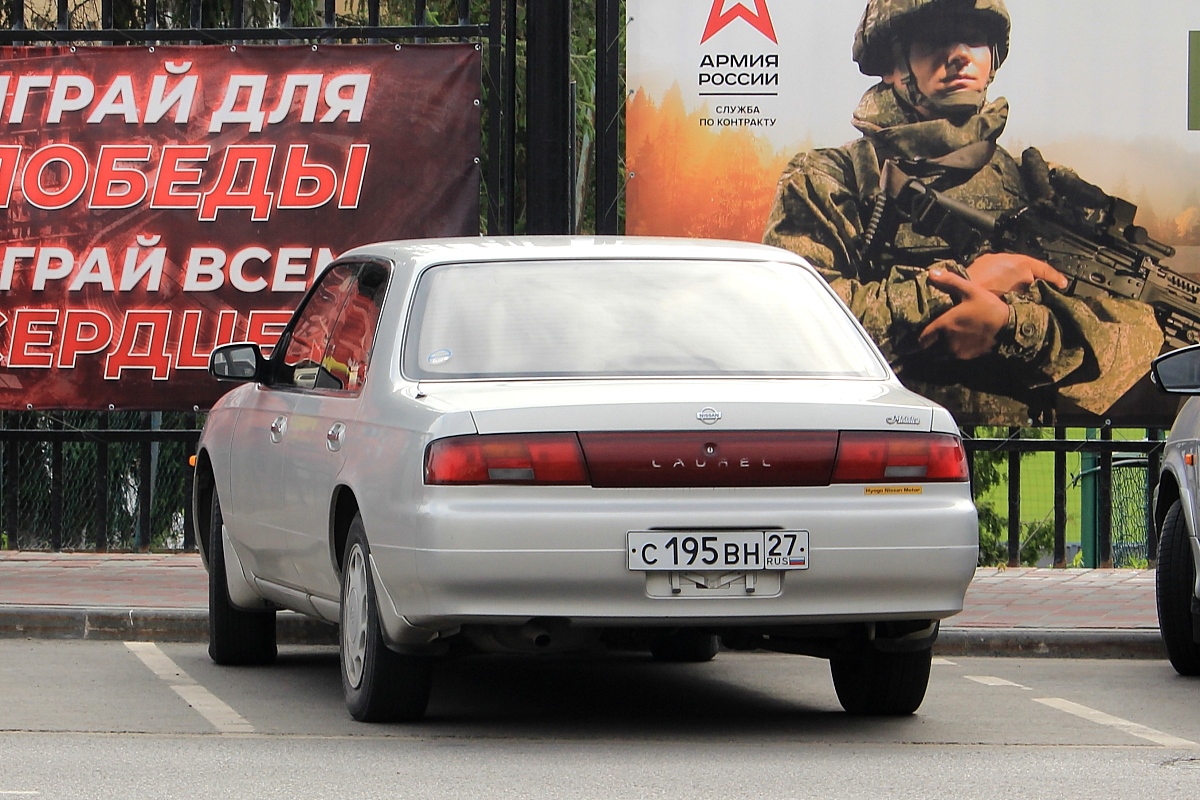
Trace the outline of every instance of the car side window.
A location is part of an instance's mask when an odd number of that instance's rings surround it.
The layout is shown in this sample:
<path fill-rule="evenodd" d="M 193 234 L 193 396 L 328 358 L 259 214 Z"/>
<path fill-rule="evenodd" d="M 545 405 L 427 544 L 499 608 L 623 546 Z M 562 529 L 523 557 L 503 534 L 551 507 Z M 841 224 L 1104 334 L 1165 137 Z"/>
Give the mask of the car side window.
<path fill-rule="evenodd" d="M 310 389 L 329 386 L 334 382 L 322 374 L 322 363 L 330 335 L 340 312 L 356 282 L 360 265 L 336 265 L 324 274 L 311 292 L 282 344 L 282 355 L 276 363 L 272 385 Z"/>
<path fill-rule="evenodd" d="M 351 392 L 359 392 L 365 379 L 387 284 L 388 272 L 383 265 L 369 263 L 363 265 L 351 288 L 332 332 L 322 363 L 322 374 L 337 382 L 336 388 Z"/>

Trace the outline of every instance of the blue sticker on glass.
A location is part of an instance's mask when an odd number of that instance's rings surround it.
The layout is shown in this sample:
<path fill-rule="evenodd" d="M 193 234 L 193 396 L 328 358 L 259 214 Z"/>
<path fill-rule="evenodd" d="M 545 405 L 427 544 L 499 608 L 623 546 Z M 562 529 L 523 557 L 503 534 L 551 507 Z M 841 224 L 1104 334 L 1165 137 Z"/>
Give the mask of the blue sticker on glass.
<path fill-rule="evenodd" d="M 440 365 L 450 360 L 452 354 L 450 350 L 446 349 L 439 349 L 429 354 L 427 360 L 430 365 Z"/>

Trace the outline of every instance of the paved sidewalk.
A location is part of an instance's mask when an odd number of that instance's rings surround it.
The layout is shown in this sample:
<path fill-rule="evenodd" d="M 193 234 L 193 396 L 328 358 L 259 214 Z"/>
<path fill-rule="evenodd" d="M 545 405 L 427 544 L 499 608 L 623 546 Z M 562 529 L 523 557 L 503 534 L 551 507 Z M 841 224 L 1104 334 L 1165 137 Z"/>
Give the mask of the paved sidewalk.
<path fill-rule="evenodd" d="M 0 551 L 0 637 L 156 639 L 160 640 L 205 641 L 207 636 L 207 577 L 197 554 L 74 554 Z M 1153 570 L 1076 570 L 980 568 L 968 591 L 963 612 L 944 622 L 936 651 L 942 655 L 1027 655 L 1095 657 L 1166 657 L 1157 630 Z M 291 614 L 281 615 L 280 641 L 332 641 L 332 628 Z"/>

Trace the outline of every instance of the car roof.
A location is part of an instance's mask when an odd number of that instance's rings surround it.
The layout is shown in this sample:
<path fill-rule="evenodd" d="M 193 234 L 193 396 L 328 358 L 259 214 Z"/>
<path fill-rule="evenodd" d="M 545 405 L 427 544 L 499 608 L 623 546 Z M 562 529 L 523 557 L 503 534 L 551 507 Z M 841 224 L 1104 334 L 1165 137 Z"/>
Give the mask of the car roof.
<path fill-rule="evenodd" d="M 775 261 L 808 266 L 802 258 L 785 250 L 761 244 L 716 240 L 634 236 L 612 237 L 558 236 L 526 236 L 522 237 L 471 237 L 384 241 L 357 247 L 343 254 L 338 260 L 367 257 L 385 258 L 418 270 L 431 265 L 443 263 L 492 261 L 598 259 L 647 259 Z"/>

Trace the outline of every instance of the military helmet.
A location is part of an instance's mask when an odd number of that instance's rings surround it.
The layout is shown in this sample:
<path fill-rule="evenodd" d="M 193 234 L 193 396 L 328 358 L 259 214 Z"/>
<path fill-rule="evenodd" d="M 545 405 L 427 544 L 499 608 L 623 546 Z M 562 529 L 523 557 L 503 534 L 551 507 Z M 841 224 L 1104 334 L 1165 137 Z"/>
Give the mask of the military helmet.
<path fill-rule="evenodd" d="M 853 40 L 853 58 L 864 75 L 885 76 L 895 68 L 895 51 L 893 45 L 910 27 L 918 27 L 945 15 L 967 15 L 975 18 L 988 34 L 989 42 L 995 49 L 994 69 L 999 67 L 1007 55 L 1009 46 L 1010 18 L 1003 0 L 869 0 Z"/>

